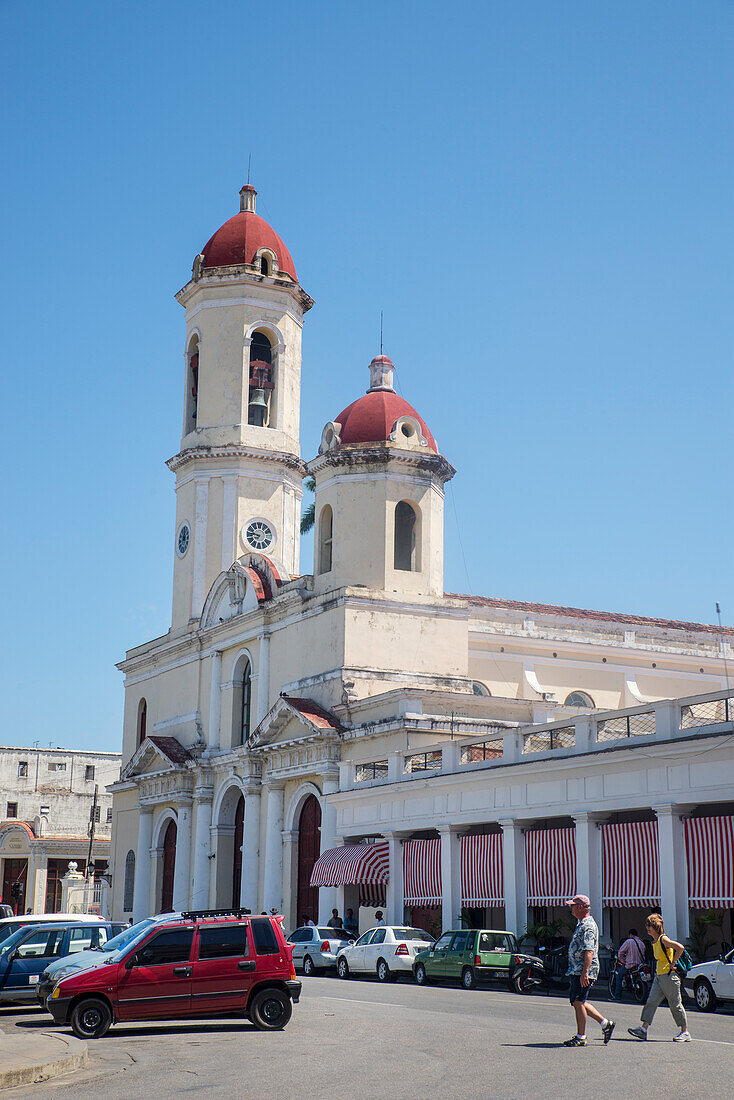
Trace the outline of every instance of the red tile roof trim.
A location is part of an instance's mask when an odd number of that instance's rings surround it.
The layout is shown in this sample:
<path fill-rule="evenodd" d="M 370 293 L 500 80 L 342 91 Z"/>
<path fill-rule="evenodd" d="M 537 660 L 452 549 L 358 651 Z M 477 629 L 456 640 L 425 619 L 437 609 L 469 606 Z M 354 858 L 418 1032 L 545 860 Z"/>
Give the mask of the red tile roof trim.
<path fill-rule="evenodd" d="M 168 736 L 150 736 L 145 739 L 154 745 L 173 763 L 180 764 L 184 764 L 193 759 L 191 755 L 188 751 L 176 738 Z"/>
<path fill-rule="evenodd" d="M 518 601 L 513 600 L 464 594 L 446 593 L 446 597 L 463 600 L 472 606 L 493 608 L 585 619 L 603 622 L 614 622 L 631 626 L 650 626 L 716 635 L 720 634 L 730 637 L 734 636 L 734 628 L 723 627 L 720 631 L 717 625 L 681 621 L 602 611 Z"/>
<path fill-rule="evenodd" d="M 283 698 L 305 717 L 315 725 L 321 728 L 329 728 L 339 732 L 343 730 L 343 726 L 333 714 L 310 699 L 299 697 L 290 697 L 284 694 Z"/>

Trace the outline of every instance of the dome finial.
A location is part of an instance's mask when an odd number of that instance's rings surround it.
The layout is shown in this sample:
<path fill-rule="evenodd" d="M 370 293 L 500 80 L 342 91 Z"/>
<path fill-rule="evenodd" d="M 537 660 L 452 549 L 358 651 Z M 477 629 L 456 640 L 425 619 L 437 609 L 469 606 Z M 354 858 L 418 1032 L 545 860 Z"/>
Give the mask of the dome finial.
<path fill-rule="evenodd" d="M 240 212 L 251 212 L 255 213 L 255 198 L 258 192 L 248 183 L 241 188 L 240 193 Z"/>
<path fill-rule="evenodd" d="M 380 354 L 371 361 L 370 365 L 371 383 L 368 392 L 383 391 L 394 391 L 393 382 L 394 365 L 387 355 Z"/>

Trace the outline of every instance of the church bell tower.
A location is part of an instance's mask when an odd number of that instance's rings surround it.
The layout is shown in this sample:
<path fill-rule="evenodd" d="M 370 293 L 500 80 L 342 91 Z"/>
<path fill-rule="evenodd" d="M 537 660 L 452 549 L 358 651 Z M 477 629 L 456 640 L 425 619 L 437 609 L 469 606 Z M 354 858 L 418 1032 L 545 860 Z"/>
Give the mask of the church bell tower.
<path fill-rule="evenodd" d="M 303 466 L 299 444 L 302 317 L 314 303 L 300 286 L 292 258 L 280 237 L 255 211 L 256 190 L 248 184 L 240 190 L 240 210 L 217 230 L 194 260 L 191 280 L 175 296 L 186 312 L 185 381 L 182 437 L 179 453 L 167 462 L 175 474 L 177 498 L 172 626 L 181 630 L 200 616 L 205 597 L 216 576 L 243 554 L 256 553 L 267 556 L 284 576 L 298 573 Z"/>

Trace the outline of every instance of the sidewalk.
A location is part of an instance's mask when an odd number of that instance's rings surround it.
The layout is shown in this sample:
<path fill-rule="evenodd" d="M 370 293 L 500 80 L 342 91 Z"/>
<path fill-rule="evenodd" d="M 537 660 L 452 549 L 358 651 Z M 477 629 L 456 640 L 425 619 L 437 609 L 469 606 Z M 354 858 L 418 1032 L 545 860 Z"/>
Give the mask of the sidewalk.
<path fill-rule="evenodd" d="M 39 1032 L 33 1035 L 20 1035 L 0 1029 L 0 1089 L 42 1082 L 50 1078 L 88 1066 L 87 1044 L 70 1035 L 63 1035 L 53 1032 Z"/>

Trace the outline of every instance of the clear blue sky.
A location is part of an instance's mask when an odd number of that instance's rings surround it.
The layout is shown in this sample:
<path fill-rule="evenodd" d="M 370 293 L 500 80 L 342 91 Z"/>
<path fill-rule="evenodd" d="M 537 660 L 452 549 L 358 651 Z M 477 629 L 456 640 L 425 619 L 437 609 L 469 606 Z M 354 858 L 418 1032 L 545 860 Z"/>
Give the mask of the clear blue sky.
<path fill-rule="evenodd" d="M 314 455 L 322 425 L 368 386 L 367 364 L 379 345 L 379 309 L 385 310 L 385 350 L 395 360 L 401 392 L 421 411 L 457 472 L 446 501 L 446 589 L 695 620 L 712 620 L 716 599 L 733 622 L 731 467 L 733 6 L 711 0 L 408 3 L 86 3 L 0 3 L 2 105 L 4 440 L 2 742 L 116 749 L 120 742 L 123 683 L 114 665 L 129 647 L 168 630 L 174 529 L 173 479 L 163 462 L 178 449 L 182 416 L 183 312 L 174 300 L 205 240 L 236 210 L 250 152 L 261 212 L 288 243 L 303 285 L 316 301 L 304 331 L 302 452 Z"/>

